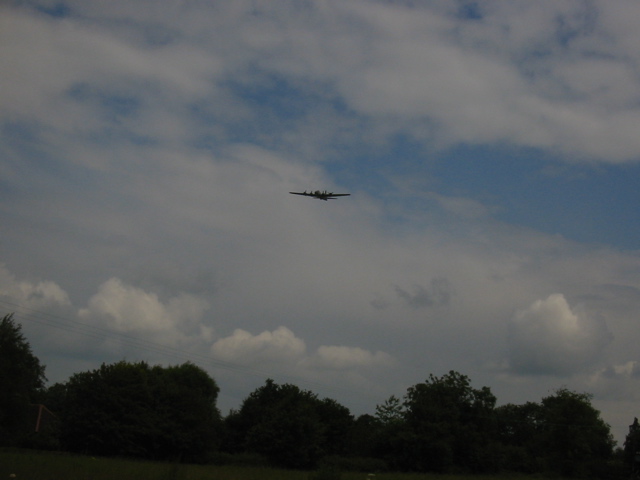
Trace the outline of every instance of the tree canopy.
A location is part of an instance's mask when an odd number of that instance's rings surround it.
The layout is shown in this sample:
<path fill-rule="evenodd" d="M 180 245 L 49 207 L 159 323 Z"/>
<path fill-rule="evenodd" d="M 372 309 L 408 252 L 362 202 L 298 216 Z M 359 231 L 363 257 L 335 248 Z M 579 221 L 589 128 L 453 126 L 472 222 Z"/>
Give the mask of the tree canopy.
<path fill-rule="evenodd" d="M 354 420 L 347 408 L 330 399 L 321 400 L 314 394 L 290 384 L 279 385 L 269 378 L 264 385 L 250 394 L 238 411 L 232 411 L 225 421 L 229 435 L 223 447 L 228 451 L 236 453 L 242 452 L 262 454 L 275 465 L 290 468 L 306 468 L 316 465 L 321 457 L 331 454 L 345 454 L 349 430 Z"/>
<path fill-rule="evenodd" d="M 409 388 L 405 397 L 405 416 L 407 424 L 406 448 L 415 453 L 404 468 L 412 470 L 448 471 L 455 465 L 476 472 L 490 470 L 491 446 L 494 436 L 493 410 L 497 399 L 487 386 L 477 390 L 471 386 L 470 378 L 452 370 L 441 377 L 430 375 L 426 381 Z"/>
<path fill-rule="evenodd" d="M 606 463 L 611 457 L 615 443 L 610 432 L 610 427 L 600 418 L 600 412 L 591 405 L 591 395 L 586 393 L 578 393 L 562 387 L 553 394 L 542 399 L 540 413 L 539 444 L 546 463 L 545 470 L 567 476 L 593 476 L 606 468 Z"/>
<path fill-rule="evenodd" d="M 45 367 L 32 352 L 30 345 L 22 334 L 21 326 L 14 321 L 12 313 L 4 316 L 0 322 L 0 444 L 17 444 L 20 440 L 21 434 L 25 433 L 27 420 L 29 416 L 29 405 L 36 402 L 43 391 L 46 379 L 45 374 Z"/>
<path fill-rule="evenodd" d="M 623 447 L 623 458 L 625 463 L 636 477 L 640 472 L 640 424 L 637 417 L 634 417 L 634 421 L 629 427 L 629 431 L 625 439 Z"/>
<path fill-rule="evenodd" d="M 219 436 L 221 421 L 216 402 L 219 389 L 214 380 L 200 368 L 190 363 L 170 367 L 150 366 L 146 362 L 130 363 L 123 361 L 113 364 L 104 364 L 96 370 L 75 374 L 66 383 L 56 387 L 62 423 L 60 436 L 64 446 L 70 451 L 102 455 L 129 456 L 156 459 L 177 459 L 189 461 L 203 461 L 212 450 Z"/>

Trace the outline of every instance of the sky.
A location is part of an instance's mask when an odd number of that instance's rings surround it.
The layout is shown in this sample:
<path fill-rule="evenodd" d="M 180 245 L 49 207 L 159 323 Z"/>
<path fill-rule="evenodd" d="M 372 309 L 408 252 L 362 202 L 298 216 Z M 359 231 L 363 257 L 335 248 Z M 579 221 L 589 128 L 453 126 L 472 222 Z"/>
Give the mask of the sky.
<path fill-rule="evenodd" d="M 357 415 L 375 412 L 375 406 L 427 379 L 454 370 L 468 376 L 474 388 L 489 386 L 500 404 L 536 402 L 562 388 L 589 393 L 621 446 L 633 418 L 640 414 L 640 188 L 640 3 L 633 0 L 452 1 L 328 0 L 307 1 L 89 0 L 0 1 L 0 314 L 13 313 L 52 384 L 119 359 L 173 365 L 190 361 L 204 368 L 220 386 L 218 406 L 225 415 L 270 377 L 336 400 Z M 324 202 L 287 193 L 322 189 L 352 196 Z"/>

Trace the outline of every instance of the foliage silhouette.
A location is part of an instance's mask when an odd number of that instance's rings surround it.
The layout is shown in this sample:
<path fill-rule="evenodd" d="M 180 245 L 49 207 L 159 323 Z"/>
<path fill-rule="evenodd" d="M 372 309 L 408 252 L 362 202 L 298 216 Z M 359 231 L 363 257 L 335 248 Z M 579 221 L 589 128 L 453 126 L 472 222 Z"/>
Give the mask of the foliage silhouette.
<path fill-rule="evenodd" d="M 104 364 L 96 370 L 75 374 L 65 384 L 54 386 L 61 418 L 61 441 L 69 451 L 99 455 L 137 457 L 142 458 L 204 462 L 214 449 L 220 429 L 221 421 L 219 413 L 215 405 L 219 389 L 214 381 L 201 368 L 189 363 L 171 367 L 149 366 L 146 362 L 130 363 L 123 361 L 109 365 Z"/>
<path fill-rule="evenodd" d="M 266 456 L 274 466 L 289 468 L 314 468 L 322 457 L 332 454 L 346 454 L 348 434 L 353 422 L 353 418 L 347 409 L 333 400 L 327 399 L 321 400 L 311 392 L 302 390 L 291 384 L 278 385 L 272 379 L 268 379 L 263 386 L 250 394 L 238 411 L 232 411 L 225 420 L 228 436 L 223 446 L 226 451 L 237 453 L 256 453 Z"/>
<path fill-rule="evenodd" d="M 28 422 L 30 414 L 29 404 L 37 402 L 41 398 L 46 380 L 44 367 L 33 353 L 29 344 L 22 333 L 21 326 L 14 321 L 13 314 L 6 314 L 0 322 L 0 445 L 18 445 L 24 440 L 28 433 Z"/>

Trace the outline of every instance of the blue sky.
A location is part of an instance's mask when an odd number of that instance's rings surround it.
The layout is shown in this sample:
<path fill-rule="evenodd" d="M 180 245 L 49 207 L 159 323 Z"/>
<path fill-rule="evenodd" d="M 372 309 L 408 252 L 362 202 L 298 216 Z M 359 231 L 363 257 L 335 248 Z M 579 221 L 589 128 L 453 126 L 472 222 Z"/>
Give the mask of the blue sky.
<path fill-rule="evenodd" d="M 400 2 L 361 0 L 313 2 L 69 1 L 7 2 L 0 7 L 0 137 L 0 307 L 15 314 L 52 382 L 65 381 L 71 374 L 124 358 L 159 363 L 193 361 L 205 367 L 221 386 L 220 409 L 234 408 L 268 377 L 297 384 L 347 405 L 355 414 L 370 413 L 390 395 L 402 396 L 411 385 L 453 369 L 492 389 L 501 403 L 537 401 L 559 387 L 589 392 L 619 441 L 634 417 L 640 396 L 637 315 L 640 310 L 640 220 L 637 207 L 640 160 L 640 36 L 637 32 L 638 4 L 633 1 Z M 312 189 L 352 193 L 350 197 L 326 203 L 287 194 L 291 191 Z"/>
<path fill-rule="evenodd" d="M 439 159 L 430 171 L 436 178 L 442 193 L 448 195 L 462 195 L 485 201 L 497 207 L 496 217 L 506 222 L 521 225 L 551 234 L 558 234 L 575 241 L 613 246 L 631 250 L 638 249 L 640 238 L 638 211 L 636 207 L 640 201 L 637 183 L 640 176 L 638 164 L 618 165 L 564 164 L 563 159 L 537 151 L 496 148 L 461 147 Z"/>

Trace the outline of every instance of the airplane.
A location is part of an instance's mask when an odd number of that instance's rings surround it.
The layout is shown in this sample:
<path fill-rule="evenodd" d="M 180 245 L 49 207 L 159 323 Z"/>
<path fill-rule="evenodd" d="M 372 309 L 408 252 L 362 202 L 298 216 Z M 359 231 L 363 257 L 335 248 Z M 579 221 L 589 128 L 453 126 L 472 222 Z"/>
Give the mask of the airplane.
<path fill-rule="evenodd" d="M 318 190 L 307 193 L 306 190 L 303 192 L 288 192 L 291 194 L 306 196 L 326 201 L 330 199 L 337 199 L 337 197 L 350 196 L 350 194 L 335 194 L 331 192 L 327 192 L 326 190 L 322 191 L 322 192 Z"/>

